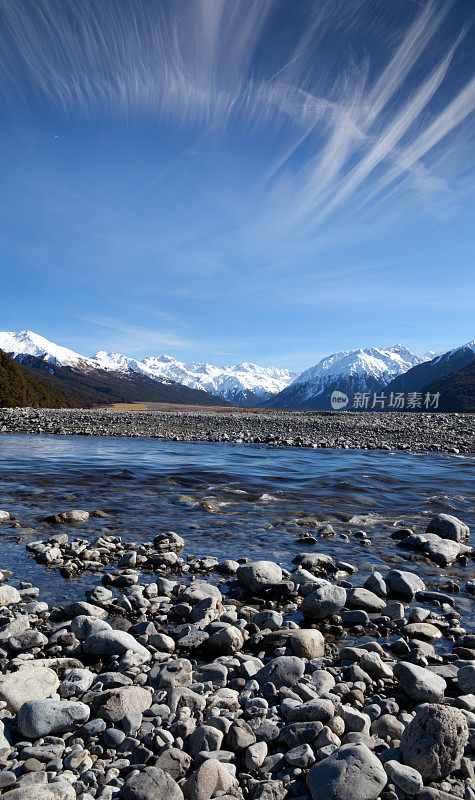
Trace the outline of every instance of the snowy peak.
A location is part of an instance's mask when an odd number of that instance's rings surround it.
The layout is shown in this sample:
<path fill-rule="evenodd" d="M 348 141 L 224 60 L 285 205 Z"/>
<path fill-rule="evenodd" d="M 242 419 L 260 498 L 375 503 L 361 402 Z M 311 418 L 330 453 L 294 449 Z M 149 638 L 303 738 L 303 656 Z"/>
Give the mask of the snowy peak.
<path fill-rule="evenodd" d="M 200 389 L 236 402 L 246 402 L 265 398 L 277 393 L 290 384 L 297 374 L 287 370 L 274 367 L 262 367 L 248 362 L 235 366 L 226 365 L 221 367 L 206 363 L 190 362 L 186 363 L 167 355 L 147 357 L 139 361 L 118 354 L 99 351 L 93 358 L 102 369 L 115 370 L 129 369 L 143 373 L 154 379 L 162 381 L 174 381 L 195 389 Z"/>
<path fill-rule="evenodd" d="M 87 365 L 93 364 L 90 359 L 76 352 L 55 344 L 30 330 L 17 332 L 0 332 L 0 349 L 17 357 L 23 355 L 31 355 L 57 365 L 76 367 L 82 364 Z"/>
<path fill-rule="evenodd" d="M 306 397 L 322 393 L 327 384 L 341 378 L 346 378 L 350 376 L 358 376 L 363 379 L 368 376 L 378 381 L 382 384 L 386 384 L 393 378 L 427 359 L 414 354 L 406 348 L 400 345 L 387 348 L 373 348 L 344 351 L 333 354 L 321 360 L 318 364 L 301 374 L 292 385 L 306 388 Z"/>
<path fill-rule="evenodd" d="M 313 367 L 305 371 L 287 388 L 273 398 L 269 404 L 274 407 L 291 408 L 307 408 L 322 409 L 331 408 L 331 393 L 336 390 L 351 396 L 358 392 L 368 392 L 379 391 L 394 378 L 415 366 L 426 361 L 426 357 L 418 356 L 402 345 L 396 345 L 386 348 L 375 347 L 338 352 L 324 358 Z"/>

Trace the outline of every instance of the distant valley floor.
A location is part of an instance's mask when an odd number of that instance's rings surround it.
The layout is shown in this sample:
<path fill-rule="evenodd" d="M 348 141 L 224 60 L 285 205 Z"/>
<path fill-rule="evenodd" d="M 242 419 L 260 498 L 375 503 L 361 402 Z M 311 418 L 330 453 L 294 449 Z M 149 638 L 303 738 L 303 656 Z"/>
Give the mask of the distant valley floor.
<path fill-rule="evenodd" d="M 364 449 L 409 450 L 415 452 L 435 452 L 468 453 L 475 451 L 475 428 L 473 415 L 465 414 L 378 412 L 307 412 L 258 409 L 179 407 L 163 404 L 138 404 L 133 406 L 103 409 L 0 409 L 0 433 L 9 433 L 146 437 L 185 441 L 218 441 L 286 446 Z"/>

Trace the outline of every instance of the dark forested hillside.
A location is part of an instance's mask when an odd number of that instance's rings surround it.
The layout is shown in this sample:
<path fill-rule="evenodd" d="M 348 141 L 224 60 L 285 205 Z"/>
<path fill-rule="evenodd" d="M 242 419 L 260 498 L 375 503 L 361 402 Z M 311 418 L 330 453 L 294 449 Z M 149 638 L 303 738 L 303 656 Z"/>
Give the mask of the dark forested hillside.
<path fill-rule="evenodd" d="M 460 370 L 433 381 L 423 388 L 423 393 L 440 394 L 438 406 L 438 411 L 447 412 L 466 412 L 475 413 L 475 362 Z"/>
<path fill-rule="evenodd" d="M 0 407 L 21 407 L 58 408 L 70 406 L 64 395 L 31 375 L 28 370 L 20 365 L 0 349 Z"/>
<path fill-rule="evenodd" d="M 137 402 L 159 402 L 175 404 L 210 405 L 230 405 L 221 398 L 203 391 L 189 388 L 177 383 L 163 383 L 136 372 L 111 372 L 100 369 L 76 370 L 70 367 L 60 366 L 42 358 L 22 354 L 16 359 L 30 375 L 66 397 L 69 405 L 75 407 L 89 407 L 120 402 L 126 403 Z"/>

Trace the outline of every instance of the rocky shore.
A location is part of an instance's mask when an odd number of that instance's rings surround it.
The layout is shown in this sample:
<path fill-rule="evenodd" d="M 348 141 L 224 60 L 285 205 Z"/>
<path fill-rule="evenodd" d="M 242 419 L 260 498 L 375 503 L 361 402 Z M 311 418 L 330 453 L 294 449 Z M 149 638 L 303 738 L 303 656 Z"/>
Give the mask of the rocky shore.
<path fill-rule="evenodd" d="M 197 408 L 192 411 L 169 410 L 151 411 L 127 411 L 76 409 L 59 410 L 29 409 L 0 409 L 0 433 L 14 433 L 146 437 L 159 438 L 181 441 L 218 441 L 282 446 L 401 450 L 416 452 L 445 452 L 456 453 L 473 452 L 475 448 L 473 416 L 456 414 L 358 412 L 305 412 L 235 409 L 223 412 Z"/>
<path fill-rule="evenodd" d="M 61 510 L 44 521 L 51 526 L 48 537 L 27 544 L 37 561 L 69 578 L 80 570 L 101 575 L 81 599 L 55 607 L 42 601 L 38 589 L 23 581 L 15 589 L 0 572 L 0 795 L 7 800 L 236 800 L 457 800 L 475 800 L 475 636 L 466 632 L 456 601 L 459 587 L 448 585 L 445 592 L 431 590 L 416 573 L 403 569 L 369 572 L 363 586 L 355 585 L 356 566 L 312 548 L 295 556 L 290 571 L 271 561 L 224 560 L 186 555 L 186 540 L 172 532 L 157 533 L 153 541 L 136 545 L 109 534 L 89 541 L 76 535 L 90 514 L 87 510 Z M 401 530 L 398 540 L 419 538 L 406 546 L 445 543 L 470 565 L 469 528 L 454 516 L 437 513 L 423 535 Z M 467 570 L 466 591 L 473 596 L 475 584 Z M 9 512 L 1 511 L 0 521 L 9 522 Z"/>

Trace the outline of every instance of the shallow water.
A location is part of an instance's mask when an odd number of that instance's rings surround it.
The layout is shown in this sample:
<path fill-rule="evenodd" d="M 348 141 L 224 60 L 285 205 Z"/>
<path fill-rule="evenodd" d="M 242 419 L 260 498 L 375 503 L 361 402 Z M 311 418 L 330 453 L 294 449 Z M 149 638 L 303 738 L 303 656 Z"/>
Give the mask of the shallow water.
<path fill-rule="evenodd" d="M 289 567 L 292 558 L 301 551 L 322 551 L 351 562 L 359 568 L 351 582 L 362 585 L 370 569 L 400 565 L 419 573 L 430 587 L 442 586 L 449 576 L 463 585 L 473 574 L 473 561 L 467 566 L 455 565 L 445 571 L 430 562 L 401 550 L 389 536 L 395 527 L 410 526 L 423 532 L 431 515 L 438 512 L 453 513 L 473 527 L 475 520 L 473 496 L 473 457 L 396 452 L 279 448 L 251 445 L 177 442 L 148 439 L 0 434 L 0 508 L 9 511 L 25 527 L 36 528 L 36 535 L 25 536 L 8 523 L 1 525 L 1 568 L 13 570 L 13 584 L 23 579 L 40 586 L 44 599 L 57 600 L 79 596 L 97 577 L 86 576 L 69 583 L 29 558 L 24 543 L 60 530 L 83 537 L 103 531 L 117 533 L 132 541 L 151 540 L 159 531 L 174 530 L 187 540 L 186 554 L 211 555 L 221 558 L 271 558 Z M 85 525 L 52 527 L 38 521 L 41 516 L 73 508 L 100 509 L 113 513 L 111 519 L 92 519 Z M 333 538 L 319 538 L 316 545 L 297 542 L 298 533 L 316 530 L 296 523 L 306 515 L 330 522 L 337 533 Z M 366 531 L 372 545 L 365 545 L 353 534 L 360 529 Z M 466 613 L 468 602 L 463 587 L 456 604 Z"/>

